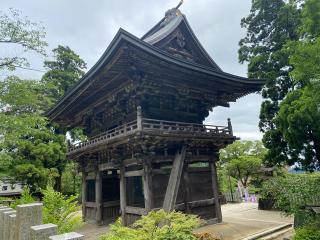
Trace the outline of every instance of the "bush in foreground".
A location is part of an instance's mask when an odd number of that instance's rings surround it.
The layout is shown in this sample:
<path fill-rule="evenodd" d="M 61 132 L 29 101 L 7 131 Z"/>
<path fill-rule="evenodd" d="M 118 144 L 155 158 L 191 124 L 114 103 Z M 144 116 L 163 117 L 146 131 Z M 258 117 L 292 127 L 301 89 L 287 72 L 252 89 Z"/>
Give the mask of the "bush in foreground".
<path fill-rule="evenodd" d="M 199 234 L 195 235 L 193 232 L 200 224 L 200 219 L 193 215 L 187 215 L 179 212 L 175 212 L 167 213 L 163 210 L 153 211 L 148 214 L 137 221 L 130 227 L 123 226 L 120 218 L 116 223 L 111 225 L 110 232 L 104 236 L 101 237 L 100 240 L 195 240 L 199 239 L 204 240 L 217 240 L 208 234 Z"/>
<path fill-rule="evenodd" d="M 27 188 L 24 188 L 21 194 L 20 198 L 16 199 L 11 205 L 11 207 L 15 209 L 17 205 L 26 204 L 35 202 L 35 200 L 31 194 L 30 191 L 30 189 L 26 187 Z"/>
<path fill-rule="evenodd" d="M 64 233 L 74 231 L 82 225 L 82 217 L 78 213 L 79 208 L 77 200 L 77 196 L 66 197 L 62 193 L 54 191 L 53 187 L 46 187 L 48 188 L 42 191 L 43 197 L 43 223 L 50 223 L 58 225 L 58 233 Z M 18 199 L 11 205 L 14 209 L 18 205 L 32 203 L 36 201 L 31 194 L 29 189 L 25 188 L 20 199 Z"/>
<path fill-rule="evenodd" d="M 320 238 L 320 230 L 315 228 L 311 228 L 306 227 L 298 229 L 297 229 L 293 240 L 319 240 Z"/>

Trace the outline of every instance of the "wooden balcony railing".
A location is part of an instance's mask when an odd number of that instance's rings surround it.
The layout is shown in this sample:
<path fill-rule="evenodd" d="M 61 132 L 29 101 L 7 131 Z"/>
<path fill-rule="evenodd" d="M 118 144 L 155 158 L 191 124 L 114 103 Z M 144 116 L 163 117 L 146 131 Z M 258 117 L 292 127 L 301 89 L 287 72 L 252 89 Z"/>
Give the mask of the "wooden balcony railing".
<path fill-rule="evenodd" d="M 190 123 L 180 122 L 167 121 L 163 120 L 147 119 L 142 119 L 142 129 L 145 130 L 158 130 L 168 132 L 186 133 L 193 134 L 198 134 L 196 133 L 205 134 L 225 134 L 227 135 L 232 134 L 231 133 L 228 127 L 222 126 L 207 125 Z"/>
<path fill-rule="evenodd" d="M 211 136 L 215 136 L 219 135 L 223 136 L 233 136 L 232 127 L 230 119 L 228 119 L 228 126 L 220 126 L 199 124 L 182 122 L 178 122 L 161 120 L 142 118 L 141 110 L 138 106 L 137 116 L 137 120 L 133 121 L 109 130 L 98 135 L 86 141 L 77 143 L 69 147 L 69 153 L 74 151 L 96 143 L 102 142 L 115 139 L 121 137 L 132 134 L 139 131 L 152 132 L 158 131 L 160 132 L 176 134 L 202 135 Z"/>

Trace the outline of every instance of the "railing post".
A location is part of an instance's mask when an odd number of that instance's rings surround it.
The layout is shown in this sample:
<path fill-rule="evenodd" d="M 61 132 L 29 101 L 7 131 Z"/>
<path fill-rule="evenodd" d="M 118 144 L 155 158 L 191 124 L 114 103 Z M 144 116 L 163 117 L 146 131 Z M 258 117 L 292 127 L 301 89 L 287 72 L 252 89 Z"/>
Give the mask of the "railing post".
<path fill-rule="evenodd" d="M 123 126 L 123 132 L 126 136 L 127 132 L 127 124 L 126 122 Z"/>
<path fill-rule="evenodd" d="M 142 130 L 143 126 L 142 125 L 142 110 L 141 106 L 138 106 L 137 109 L 137 126 L 138 130 Z"/>
<path fill-rule="evenodd" d="M 232 134 L 233 136 L 233 131 L 232 127 L 231 120 L 232 119 L 228 118 L 228 128 L 231 136 Z"/>

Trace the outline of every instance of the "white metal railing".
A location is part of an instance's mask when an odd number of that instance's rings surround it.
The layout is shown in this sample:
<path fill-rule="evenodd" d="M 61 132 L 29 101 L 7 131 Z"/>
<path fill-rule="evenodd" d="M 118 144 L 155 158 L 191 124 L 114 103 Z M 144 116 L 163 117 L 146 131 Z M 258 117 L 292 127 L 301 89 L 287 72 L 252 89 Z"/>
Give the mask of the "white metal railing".
<path fill-rule="evenodd" d="M 178 122 L 171 121 L 142 118 L 141 109 L 142 108 L 138 107 L 137 112 L 137 119 L 133 121 L 120 126 L 114 128 L 100 134 L 86 141 L 77 143 L 69 147 L 68 151 L 71 152 L 76 150 L 99 142 L 106 141 L 117 138 L 123 136 L 131 134 L 137 131 L 160 131 L 170 133 L 188 134 L 195 135 L 205 135 L 209 136 L 222 135 L 226 135 L 233 136 L 232 127 L 230 119 L 228 119 L 228 126 L 221 126 L 198 124 L 194 123 Z"/>

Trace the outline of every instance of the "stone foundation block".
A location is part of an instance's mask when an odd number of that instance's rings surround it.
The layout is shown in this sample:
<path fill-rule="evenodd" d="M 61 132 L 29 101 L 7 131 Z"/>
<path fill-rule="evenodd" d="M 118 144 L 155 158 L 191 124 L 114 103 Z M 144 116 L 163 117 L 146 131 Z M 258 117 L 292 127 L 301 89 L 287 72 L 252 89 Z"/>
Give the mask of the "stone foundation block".
<path fill-rule="evenodd" d="M 4 207 L 6 208 L 1 208 L 0 211 L 0 240 L 4 240 L 3 237 L 4 228 L 3 217 L 2 217 L 4 212 L 13 211 L 13 209 L 12 208 Z"/>
<path fill-rule="evenodd" d="M 9 215 L 8 217 L 9 221 L 8 219 L 9 223 L 9 240 L 16 240 L 16 214 L 11 214 L 13 215 Z"/>
<path fill-rule="evenodd" d="M 31 229 L 30 236 L 30 240 L 46 240 L 51 236 L 53 236 L 57 234 L 57 225 L 53 224 L 44 224 L 42 225 L 32 226 Z"/>
<path fill-rule="evenodd" d="M 57 235 L 49 237 L 50 240 L 84 240 L 84 236 L 80 234 L 73 232 L 69 233 L 67 233 L 59 235 Z"/>
<path fill-rule="evenodd" d="M 0 217 L 3 219 L 1 220 L 3 224 L 3 231 L 0 235 L 2 235 L 2 239 L 4 240 L 8 240 L 9 238 L 10 228 L 9 215 L 15 214 L 17 212 L 14 210 L 9 210 L 11 211 L 3 212 L 1 217 L 0 215 Z"/>
<path fill-rule="evenodd" d="M 16 209 L 17 210 L 16 223 L 16 240 L 30 240 L 30 236 L 31 226 L 41 225 L 42 223 L 42 208 L 43 204 L 41 203 L 31 203 L 33 204 L 18 205 Z"/>

